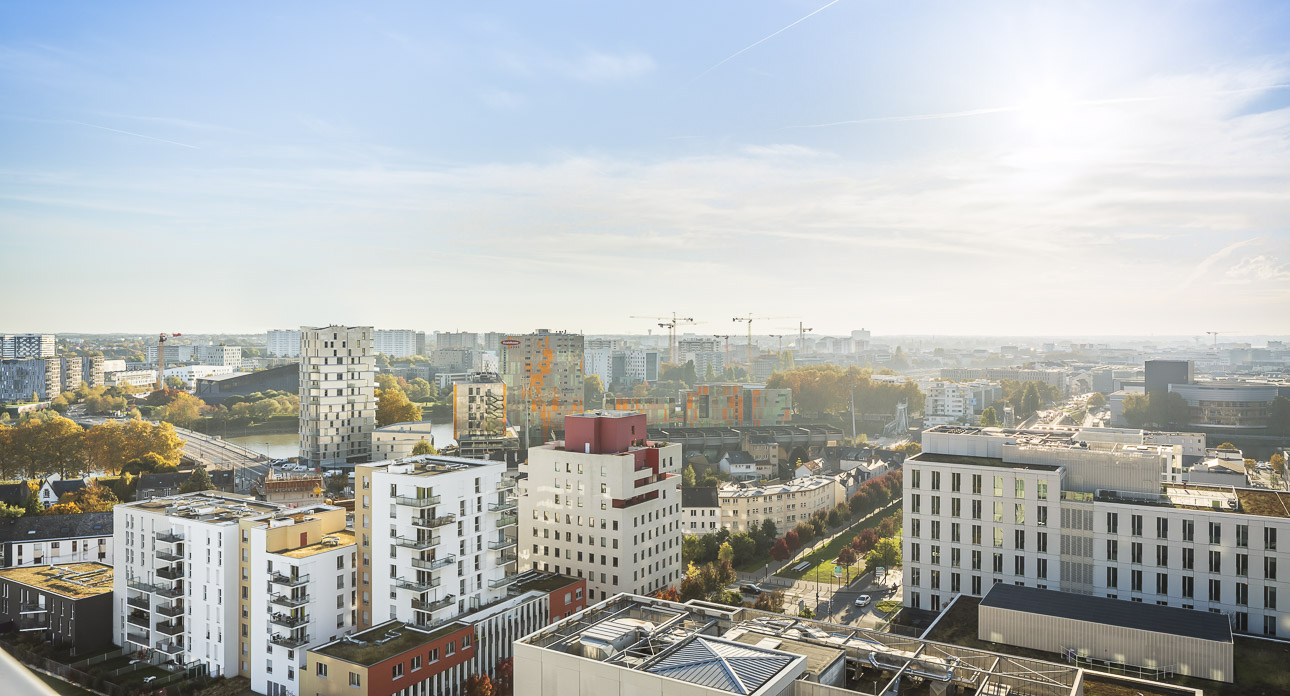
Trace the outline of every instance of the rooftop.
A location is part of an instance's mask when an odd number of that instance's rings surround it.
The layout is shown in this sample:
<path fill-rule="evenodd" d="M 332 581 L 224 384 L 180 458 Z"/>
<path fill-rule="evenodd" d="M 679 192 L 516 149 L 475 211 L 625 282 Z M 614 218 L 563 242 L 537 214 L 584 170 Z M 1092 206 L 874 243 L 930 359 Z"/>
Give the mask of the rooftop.
<path fill-rule="evenodd" d="M 234 494 L 205 491 L 205 492 L 182 494 L 124 504 L 131 507 L 165 515 L 171 517 L 211 523 L 232 523 L 241 518 L 268 515 L 284 510 L 281 505 L 259 501 L 251 498 Z"/>
<path fill-rule="evenodd" d="M 578 583 L 578 579 L 559 574 L 534 570 L 522 572 L 512 583 L 508 589 L 512 592 L 517 593 L 532 591 L 551 592 Z"/>
<path fill-rule="evenodd" d="M 369 667 L 382 661 L 402 654 L 455 632 L 474 629 L 468 624 L 457 622 L 450 622 L 429 630 L 424 630 L 396 621 L 389 621 L 362 632 L 348 636 L 310 651 L 315 653 Z"/>
<path fill-rule="evenodd" d="M 325 552 L 355 545 L 355 535 L 352 530 L 347 529 L 326 534 L 320 542 L 289 550 L 276 552 L 279 555 L 295 559 L 307 558 Z"/>
<path fill-rule="evenodd" d="M 1006 462 L 1000 458 L 922 452 L 906 460 L 906 466 L 922 463 L 953 464 L 1023 470 L 1056 471 L 1062 467 L 1052 465 Z"/>
<path fill-rule="evenodd" d="M 383 470 L 389 473 L 423 476 L 432 476 L 467 470 L 477 470 L 488 467 L 498 467 L 498 471 L 505 471 L 505 462 L 428 454 L 411 456 L 393 460 L 359 465 L 376 470 Z"/>
<path fill-rule="evenodd" d="M 743 498 L 811 491 L 826 486 L 837 483 L 836 479 L 829 476 L 813 475 L 782 482 L 762 485 L 733 483 L 723 485 L 718 492 L 720 498 Z"/>
<path fill-rule="evenodd" d="M 58 515 L 41 515 L 0 520 L 0 542 L 17 542 L 51 540 L 103 536 L 111 536 L 113 532 L 113 512 L 101 512 Z"/>
<path fill-rule="evenodd" d="M 1180 483 L 1164 485 L 1161 493 L 1126 492 L 1108 489 L 1098 489 L 1095 498 L 1101 502 L 1160 506 L 1271 517 L 1290 518 L 1290 492 L 1276 491 L 1210 484 L 1206 485 Z"/>
<path fill-rule="evenodd" d="M 100 563 L 90 562 L 88 563 L 75 563 L 51 566 L 37 566 L 0 570 L 0 578 L 20 583 L 75 599 L 91 597 L 113 592 L 113 567 Z"/>
<path fill-rule="evenodd" d="M 1231 643 L 1234 638 L 1226 615 L 1160 605 L 1027 587 L 997 582 L 990 587 L 980 603 L 980 607 L 992 607 L 1052 617 L 1181 636 L 1216 642 Z"/>

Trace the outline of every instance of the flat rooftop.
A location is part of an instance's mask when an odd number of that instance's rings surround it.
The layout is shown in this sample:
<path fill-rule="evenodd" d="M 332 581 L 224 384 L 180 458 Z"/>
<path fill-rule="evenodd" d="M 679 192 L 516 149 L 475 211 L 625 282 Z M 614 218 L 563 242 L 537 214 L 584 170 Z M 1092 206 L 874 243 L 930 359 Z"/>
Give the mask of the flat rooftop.
<path fill-rule="evenodd" d="M 578 583 L 579 579 L 559 574 L 536 570 L 522 572 L 517 579 L 512 582 L 509 589 L 516 594 L 534 590 L 548 593 Z"/>
<path fill-rule="evenodd" d="M 412 456 L 388 461 L 361 464 L 357 466 L 399 474 L 429 477 L 461 471 L 481 469 L 487 467 L 500 467 L 498 471 L 504 471 L 506 466 L 505 462 L 428 454 Z"/>
<path fill-rule="evenodd" d="M 66 564 L 51 566 L 38 566 L 0 570 L 0 578 L 23 584 L 74 599 L 80 599 L 113 592 L 113 567 L 96 562 Z"/>
<path fill-rule="evenodd" d="M 1053 465 L 1007 462 L 1000 458 L 922 452 L 906 460 L 905 466 L 915 465 L 919 463 L 953 464 L 1022 470 L 1055 471 L 1059 470 L 1061 466 Z"/>
<path fill-rule="evenodd" d="M 1007 583 L 996 583 L 990 587 L 978 606 L 1011 610 L 1045 616 L 1193 638 L 1230 644 L 1234 638 L 1226 615 L 1142 602 L 1138 602 L 1012 585 Z"/>
<path fill-rule="evenodd" d="M 369 666 L 409 651 L 463 629 L 472 629 L 469 624 L 453 621 L 431 629 L 421 629 L 396 621 L 389 621 L 359 633 L 344 637 L 326 645 L 309 650 L 315 653 L 365 666 Z"/>
<path fill-rule="evenodd" d="M 214 493 L 210 491 L 155 498 L 144 501 L 124 504 L 135 508 L 164 514 L 169 517 L 179 518 L 212 523 L 230 523 L 245 517 L 254 517 L 276 513 L 286 509 L 281 505 L 256 500 L 249 497 L 226 493 Z"/>
<path fill-rule="evenodd" d="M 1290 492 L 1207 484 L 1164 484 L 1161 493 L 1126 492 L 1100 488 L 1095 495 L 1097 501 L 1135 505 L 1157 506 L 1282 518 L 1290 518 Z"/>
<path fill-rule="evenodd" d="M 744 484 L 727 484 L 718 489 L 718 498 L 743 498 L 760 496 L 811 491 L 837 482 L 832 477 L 812 475 L 786 482 L 762 485 Z"/>
<path fill-rule="evenodd" d="M 320 542 L 285 551 L 274 552 L 278 555 L 295 559 L 307 558 L 322 553 L 355 545 L 355 533 L 349 529 L 326 534 Z"/>

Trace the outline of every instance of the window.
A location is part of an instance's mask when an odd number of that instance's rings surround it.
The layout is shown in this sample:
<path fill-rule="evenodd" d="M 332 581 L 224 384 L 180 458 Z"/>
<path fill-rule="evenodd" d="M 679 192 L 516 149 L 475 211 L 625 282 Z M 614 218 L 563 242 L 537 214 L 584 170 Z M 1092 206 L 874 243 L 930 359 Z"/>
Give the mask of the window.
<path fill-rule="evenodd" d="M 1047 506 L 1043 505 L 1037 506 L 1037 526 L 1047 526 L 1048 519 Z"/>
<path fill-rule="evenodd" d="M 1189 599 L 1194 598 L 1194 578 L 1191 576 L 1182 576 L 1182 596 Z"/>
<path fill-rule="evenodd" d="M 1118 561 L 1118 540 L 1108 539 L 1106 542 L 1106 557 L 1108 561 Z"/>
<path fill-rule="evenodd" d="M 1209 601 L 1221 601 L 1221 582 L 1216 579 L 1210 579 L 1208 583 Z"/>
<path fill-rule="evenodd" d="M 938 491 L 940 490 L 940 479 L 941 471 L 933 471 L 931 478 L 931 489 Z"/>
<path fill-rule="evenodd" d="M 951 474 L 951 492 L 960 492 L 961 478 L 961 474 L 956 472 Z"/>
<path fill-rule="evenodd" d="M 1213 545 L 1217 545 L 1221 544 L 1221 525 L 1214 522 L 1209 522 L 1209 543 Z"/>
<path fill-rule="evenodd" d="M 972 515 L 972 519 L 978 520 L 982 519 L 982 502 L 979 500 L 972 500 L 971 503 Z"/>
<path fill-rule="evenodd" d="M 1047 579 L 1047 559 L 1039 558 L 1037 561 L 1037 577 L 1040 579 Z"/>
<path fill-rule="evenodd" d="M 1114 567 L 1106 567 L 1106 586 L 1109 588 L 1118 588 L 1118 568 Z"/>
<path fill-rule="evenodd" d="M 1107 512 L 1107 531 L 1111 534 L 1118 534 L 1118 513 Z"/>
<path fill-rule="evenodd" d="M 1187 541 L 1189 542 L 1194 541 L 1194 520 L 1182 520 L 1182 530 L 1183 541 Z"/>
<path fill-rule="evenodd" d="M 997 523 L 1003 523 L 1003 502 L 996 501 L 993 505 L 993 521 Z"/>
<path fill-rule="evenodd" d="M 419 656 L 414 656 L 411 660 L 411 670 L 414 671 L 421 669 L 422 663 L 422 657 L 418 655 Z"/>
<path fill-rule="evenodd" d="M 1236 583 L 1236 604 L 1241 605 L 1248 605 L 1248 584 L 1243 582 L 1239 583 Z"/>
<path fill-rule="evenodd" d="M 1168 588 L 1168 573 L 1156 573 L 1156 594 L 1167 595 L 1169 591 Z"/>
<path fill-rule="evenodd" d="M 1194 549 L 1187 547 L 1182 549 L 1182 567 L 1186 570 L 1194 570 Z"/>
<path fill-rule="evenodd" d="M 917 489 L 921 487 L 921 471 L 918 469 L 911 469 L 911 488 Z"/>
<path fill-rule="evenodd" d="M 403 663 L 398 663 L 392 666 L 392 679 L 398 679 L 404 676 L 404 667 Z"/>
<path fill-rule="evenodd" d="M 1025 524 L 1025 507 L 1024 503 L 1016 503 L 1014 506 L 1014 520 L 1015 524 Z"/>
<path fill-rule="evenodd" d="M 1276 586 L 1264 586 L 1264 607 L 1270 609 L 1276 609 Z"/>
<path fill-rule="evenodd" d="M 316 663 L 316 676 L 323 678 L 327 678 L 327 664 L 320 662 Z"/>
<path fill-rule="evenodd" d="M 1131 563 L 1140 564 L 1143 562 L 1143 544 L 1136 542 L 1131 542 Z"/>
<path fill-rule="evenodd" d="M 961 517 L 961 500 L 956 497 L 951 499 L 951 517 Z"/>
<path fill-rule="evenodd" d="M 1139 592 L 1142 591 L 1142 579 L 1143 575 L 1141 570 L 1131 570 L 1131 591 Z"/>
<path fill-rule="evenodd" d="M 1156 565 L 1162 567 L 1168 567 L 1168 547 L 1165 545 L 1157 545 L 1156 560 Z"/>
<path fill-rule="evenodd" d="M 1142 536 L 1143 530 L 1143 519 L 1141 515 L 1131 515 L 1131 536 Z"/>
<path fill-rule="evenodd" d="M 993 476 L 993 495 L 996 497 L 1001 497 L 1003 488 L 1003 476 Z"/>
<path fill-rule="evenodd" d="M 1264 546 L 1265 550 L 1277 550 L 1277 529 L 1269 527 L 1264 529 Z"/>
<path fill-rule="evenodd" d="M 1264 557 L 1264 578 L 1270 580 L 1277 580 L 1277 563 L 1275 557 Z"/>
<path fill-rule="evenodd" d="M 349 685 L 353 687 L 361 687 L 361 679 L 359 674 L 354 672 L 349 672 Z"/>
<path fill-rule="evenodd" d="M 1244 554 L 1238 553 L 1236 556 L 1236 575 L 1241 576 L 1248 576 L 1248 554 Z"/>
<path fill-rule="evenodd" d="M 1221 572 L 1221 551 L 1209 551 L 1209 572 L 1214 573 Z"/>
<path fill-rule="evenodd" d="M 1168 539 L 1168 519 L 1163 517 L 1157 517 L 1156 524 L 1157 529 L 1156 531 L 1158 539 Z"/>
<path fill-rule="evenodd" d="M 1237 547 L 1248 547 L 1249 543 L 1249 528 L 1247 524 L 1238 524 L 1236 527 L 1236 535 L 1237 539 L 1236 544 Z"/>
<path fill-rule="evenodd" d="M 1047 500 L 1047 485 L 1048 485 L 1046 481 L 1037 481 L 1037 498 L 1040 500 Z"/>
<path fill-rule="evenodd" d="M 972 493 L 976 495 L 980 495 L 982 491 L 982 475 L 978 474 L 973 474 L 972 479 Z"/>
<path fill-rule="evenodd" d="M 1016 479 L 1014 485 L 1014 498 L 1025 498 L 1025 481 L 1022 479 Z"/>
<path fill-rule="evenodd" d="M 1025 546 L 1025 531 L 1021 529 L 1014 530 L 1014 548 L 1018 550 L 1024 550 Z"/>

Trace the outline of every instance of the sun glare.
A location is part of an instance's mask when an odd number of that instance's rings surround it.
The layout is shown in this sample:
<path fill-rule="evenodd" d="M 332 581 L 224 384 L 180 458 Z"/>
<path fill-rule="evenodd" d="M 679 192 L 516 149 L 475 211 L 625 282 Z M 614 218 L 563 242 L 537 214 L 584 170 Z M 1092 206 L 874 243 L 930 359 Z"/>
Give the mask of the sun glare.
<path fill-rule="evenodd" d="M 1041 136 L 1057 136 L 1067 132 L 1074 126 L 1074 114 L 1078 103 L 1070 94 L 1055 88 L 1046 88 L 1033 92 L 1020 102 L 1017 108 L 1021 125 L 1035 134 Z"/>

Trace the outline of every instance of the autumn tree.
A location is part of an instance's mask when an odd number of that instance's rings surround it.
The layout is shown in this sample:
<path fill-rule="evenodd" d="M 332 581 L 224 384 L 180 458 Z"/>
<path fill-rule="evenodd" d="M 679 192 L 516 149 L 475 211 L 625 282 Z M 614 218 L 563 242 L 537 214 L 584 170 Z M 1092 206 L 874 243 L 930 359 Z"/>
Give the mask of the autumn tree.
<path fill-rule="evenodd" d="M 584 377 L 584 403 L 586 408 L 601 408 L 603 404 L 605 389 L 599 374 L 589 374 Z"/>
<path fill-rule="evenodd" d="M 790 552 L 794 552 L 801 547 L 801 543 L 797 533 L 795 530 L 790 530 L 784 534 L 783 539 Z"/>
<path fill-rule="evenodd" d="M 108 488 L 94 481 L 91 484 L 80 489 L 65 494 L 60 498 L 59 505 L 68 504 L 75 505 L 82 512 L 107 512 L 112 510 L 115 505 L 122 501 Z"/>
<path fill-rule="evenodd" d="M 729 541 L 721 544 L 718 550 L 718 561 L 722 563 L 733 563 L 734 555 L 734 550 Z"/>
<path fill-rule="evenodd" d="M 759 594 L 753 605 L 754 609 L 770 612 L 783 613 L 784 597 L 784 593 L 781 589 L 770 592 L 764 592 Z"/>
<path fill-rule="evenodd" d="M 787 560 L 791 556 L 791 552 L 785 540 L 781 538 L 775 541 L 770 550 L 770 555 L 774 560 L 782 562 Z"/>
<path fill-rule="evenodd" d="M 409 399 L 415 402 L 428 402 L 432 400 L 435 395 L 431 384 L 426 380 L 422 378 L 415 378 L 409 382 L 406 392 Z"/>
<path fill-rule="evenodd" d="M 1091 409 L 1099 409 L 1105 406 L 1107 402 L 1106 396 L 1099 392 L 1095 392 L 1087 399 L 1087 406 Z"/>
<path fill-rule="evenodd" d="M 187 427 L 199 419 L 206 405 L 201 399 L 185 392 L 179 392 L 165 407 L 161 419 L 182 427 Z"/>
<path fill-rule="evenodd" d="M 214 488 L 213 484 L 207 471 L 204 467 L 198 466 L 192 472 L 188 479 L 180 485 L 179 490 L 182 493 L 187 493 L 211 490 Z"/>
<path fill-rule="evenodd" d="M 487 674 L 473 674 L 465 680 L 464 689 L 465 696 L 494 696 L 495 692 L 493 684 Z"/>
<path fill-rule="evenodd" d="M 675 586 L 670 586 L 657 591 L 652 595 L 656 598 L 670 601 L 679 602 L 681 601 L 679 593 Z"/>
<path fill-rule="evenodd" d="M 495 696 L 513 696 L 514 688 L 513 658 L 499 658 L 495 667 L 494 692 Z"/>
<path fill-rule="evenodd" d="M 422 419 L 421 408 L 411 402 L 403 391 L 396 387 L 376 390 L 377 400 L 376 420 L 378 427 L 404 422 L 416 422 Z"/>
<path fill-rule="evenodd" d="M 413 456 L 420 455 L 431 455 L 438 454 L 438 452 L 434 446 L 424 438 L 421 438 L 414 446 L 411 453 Z"/>

